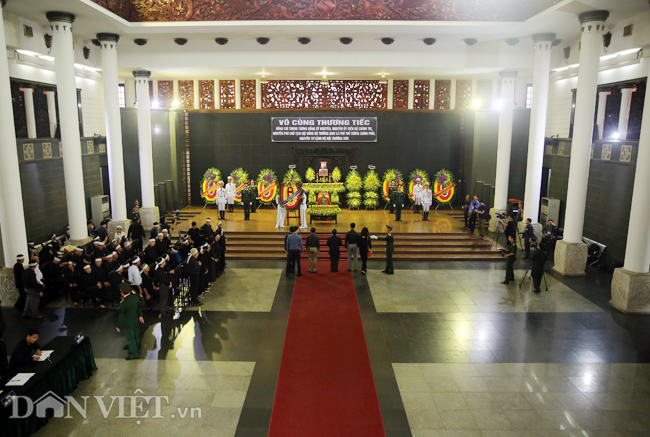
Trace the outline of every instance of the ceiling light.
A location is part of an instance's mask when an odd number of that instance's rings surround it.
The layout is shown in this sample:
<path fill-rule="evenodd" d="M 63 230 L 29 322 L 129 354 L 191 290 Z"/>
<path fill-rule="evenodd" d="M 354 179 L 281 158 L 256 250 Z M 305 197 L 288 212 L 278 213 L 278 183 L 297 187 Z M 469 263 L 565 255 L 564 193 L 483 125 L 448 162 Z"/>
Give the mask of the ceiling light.
<path fill-rule="evenodd" d="M 265 74 L 262 74 L 262 76 L 260 80 L 260 83 L 268 83 L 268 79 L 266 78 Z"/>
<path fill-rule="evenodd" d="M 436 38 L 424 38 L 423 40 L 424 44 L 428 45 L 432 45 L 436 43 Z"/>
<path fill-rule="evenodd" d="M 478 109 L 481 105 L 481 104 L 480 100 L 474 100 L 472 104 L 475 109 Z"/>
<path fill-rule="evenodd" d="M 617 140 L 618 140 L 620 136 L 618 132 L 614 132 L 612 135 L 612 139 Z"/>
<path fill-rule="evenodd" d="M 392 44 L 394 41 L 394 39 L 392 38 L 384 37 L 386 38 L 382 38 L 381 41 L 383 44 L 388 45 Z"/>
<path fill-rule="evenodd" d="M 311 41 L 311 39 L 307 37 L 300 37 L 299 39 L 298 37 L 298 42 L 303 45 L 309 44 Z"/>
<path fill-rule="evenodd" d="M 478 41 L 478 39 L 474 38 L 467 38 L 463 40 L 466 44 L 466 45 L 471 46 L 475 45 Z"/>
<path fill-rule="evenodd" d="M 266 45 L 270 40 L 270 38 L 266 37 L 260 37 L 255 40 L 261 45 Z"/>
<path fill-rule="evenodd" d="M 383 75 L 382 73 L 381 78 L 379 82 L 381 84 L 386 84 L 387 82 L 387 80 L 384 73 Z"/>
<path fill-rule="evenodd" d="M 174 41 L 177 45 L 184 45 L 189 41 L 185 38 L 175 38 Z"/>
<path fill-rule="evenodd" d="M 55 58 L 51 56 L 47 55 L 43 55 L 39 53 L 28 50 L 20 49 L 16 49 L 15 51 L 20 54 L 25 55 L 32 56 L 48 61 L 54 61 Z"/>
<path fill-rule="evenodd" d="M 341 37 L 340 40 L 341 43 L 345 45 L 349 45 L 353 40 L 352 38 L 348 37 Z"/>
<path fill-rule="evenodd" d="M 518 44 L 519 43 L 519 39 L 517 38 L 509 38 L 505 40 L 506 44 L 507 44 L 510 46 L 514 46 Z"/>
<path fill-rule="evenodd" d="M 220 45 L 224 45 L 228 43 L 228 39 L 227 38 L 219 37 L 220 38 L 215 38 L 215 42 Z"/>
<path fill-rule="evenodd" d="M 137 38 L 133 40 L 134 43 L 139 46 L 145 46 L 143 45 L 147 44 L 147 40 L 142 38 Z"/>
<path fill-rule="evenodd" d="M 320 81 L 322 83 L 329 83 L 329 81 L 326 76 L 325 74 L 324 74 Z"/>

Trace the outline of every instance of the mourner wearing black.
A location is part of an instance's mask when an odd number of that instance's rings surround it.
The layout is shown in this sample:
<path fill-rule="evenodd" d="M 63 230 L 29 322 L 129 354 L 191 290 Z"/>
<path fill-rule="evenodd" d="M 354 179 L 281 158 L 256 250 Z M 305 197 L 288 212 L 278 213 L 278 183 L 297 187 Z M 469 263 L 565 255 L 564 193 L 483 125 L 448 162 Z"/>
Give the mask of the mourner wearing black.
<path fill-rule="evenodd" d="M 40 347 L 37 342 L 39 338 L 39 333 L 38 329 L 30 328 L 25 339 L 20 340 L 16 345 L 11 355 L 9 366 L 16 367 L 32 363 L 39 360 L 41 354 Z"/>
<path fill-rule="evenodd" d="M 331 272 L 338 272 L 338 267 L 340 255 L 340 247 L 344 244 L 341 238 L 337 236 L 337 230 L 333 228 L 332 235 L 327 239 L 327 243 L 330 258 L 331 268 Z"/>

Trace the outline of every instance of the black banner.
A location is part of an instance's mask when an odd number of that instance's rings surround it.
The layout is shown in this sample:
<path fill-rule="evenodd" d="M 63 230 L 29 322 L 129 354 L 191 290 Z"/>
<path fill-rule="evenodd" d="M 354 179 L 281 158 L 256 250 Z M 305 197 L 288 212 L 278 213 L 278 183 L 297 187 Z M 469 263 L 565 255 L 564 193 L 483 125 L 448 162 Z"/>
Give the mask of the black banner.
<path fill-rule="evenodd" d="M 272 142 L 377 142 L 377 117 L 272 117 L 271 121 L 272 127 Z"/>

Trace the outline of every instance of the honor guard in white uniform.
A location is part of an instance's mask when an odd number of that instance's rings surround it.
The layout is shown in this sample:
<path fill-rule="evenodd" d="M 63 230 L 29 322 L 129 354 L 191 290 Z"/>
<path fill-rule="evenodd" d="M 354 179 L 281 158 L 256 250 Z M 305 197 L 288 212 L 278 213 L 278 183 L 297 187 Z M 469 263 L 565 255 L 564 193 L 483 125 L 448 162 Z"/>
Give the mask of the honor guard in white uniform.
<path fill-rule="evenodd" d="M 306 229 L 307 227 L 306 213 L 307 207 L 307 194 L 303 191 L 301 198 L 300 210 L 301 222 L 301 226 L 299 227 Z"/>
<path fill-rule="evenodd" d="M 432 204 L 433 200 L 433 193 L 430 188 L 430 183 L 426 182 L 422 191 L 422 195 L 423 217 L 423 221 L 428 221 L 429 208 Z"/>
<path fill-rule="evenodd" d="M 225 219 L 225 212 L 227 201 L 227 195 L 226 190 L 224 187 L 224 182 L 220 180 L 219 185 L 220 186 L 217 190 L 217 202 L 219 214 L 219 218 L 222 220 Z"/>
<path fill-rule="evenodd" d="M 415 206 L 414 211 L 415 213 L 419 212 L 420 207 L 422 204 L 422 192 L 423 188 L 421 184 L 421 180 L 419 178 L 414 185 L 413 188 L 414 204 Z"/>
<path fill-rule="evenodd" d="M 230 176 L 228 176 L 228 182 L 225 187 L 227 196 L 227 200 L 228 208 L 229 212 L 234 212 L 234 207 L 236 191 L 236 186 L 233 182 L 233 178 Z"/>
<path fill-rule="evenodd" d="M 280 198 L 280 195 L 276 195 L 277 212 L 276 221 L 276 229 L 279 228 L 284 228 L 284 223 L 285 215 L 286 211 L 284 206 L 283 208 Z"/>

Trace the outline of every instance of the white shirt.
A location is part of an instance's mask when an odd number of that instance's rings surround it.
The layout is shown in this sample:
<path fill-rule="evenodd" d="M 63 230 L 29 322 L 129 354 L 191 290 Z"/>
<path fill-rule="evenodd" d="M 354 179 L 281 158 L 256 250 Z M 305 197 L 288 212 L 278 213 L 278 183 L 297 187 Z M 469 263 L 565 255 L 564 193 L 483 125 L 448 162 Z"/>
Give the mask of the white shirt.
<path fill-rule="evenodd" d="M 422 185 L 418 184 L 417 184 L 413 186 L 413 194 L 416 198 L 417 197 L 422 195 Z"/>
<path fill-rule="evenodd" d="M 138 267 L 134 265 L 133 265 L 129 267 L 128 271 L 128 275 L 129 281 L 134 286 L 143 284 L 142 283 L 142 279 L 141 274 Z"/>
<path fill-rule="evenodd" d="M 217 191 L 217 201 L 220 202 L 225 202 L 226 200 L 226 190 L 223 188 L 219 188 Z"/>
<path fill-rule="evenodd" d="M 229 194 L 235 194 L 236 190 L 236 188 L 235 184 L 231 182 L 231 183 L 226 184 L 226 192 Z"/>
<path fill-rule="evenodd" d="M 35 271 L 37 283 L 40 285 L 43 285 L 42 281 L 43 277 L 43 275 L 41 271 L 40 270 L 40 266 L 36 266 Z"/>

